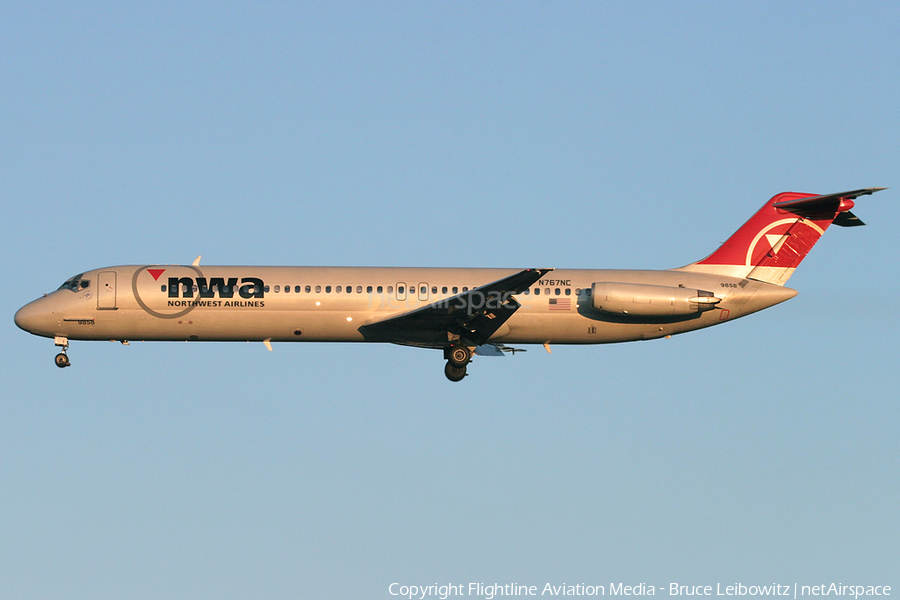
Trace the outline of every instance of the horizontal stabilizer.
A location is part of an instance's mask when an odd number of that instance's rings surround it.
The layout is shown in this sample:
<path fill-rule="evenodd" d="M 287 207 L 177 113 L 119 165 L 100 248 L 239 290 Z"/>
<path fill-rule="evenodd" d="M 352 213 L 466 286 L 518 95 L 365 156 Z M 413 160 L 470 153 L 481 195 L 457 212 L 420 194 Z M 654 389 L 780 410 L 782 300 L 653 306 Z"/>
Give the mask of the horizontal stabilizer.
<path fill-rule="evenodd" d="M 782 202 L 776 202 L 773 206 L 777 209 L 786 210 L 803 217 L 813 218 L 819 213 L 824 211 L 826 217 L 837 205 L 839 211 L 832 223 L 838 226 L 848 227 L 862 226 L 866 224 L 848 210 L 853 206 L 852 202 L 844 203 L 865 195 L 870 195 L 888 188 L 867 188 L 853 191 L 795 199 Z"/>
<path fill-rule="evenodd" d="M 845 227 L 865 226 L 865 223 L 850 211 L 844 211 L 837 216 L 833 222 L 834 225 Z"/>
<path fill-rule="evenodd" d="M 888 188 L 867 188 L 858 190 L 851 191 L 832 194 L 807 197 L 779 202 L 774 203 L 774 207 L 778 209 L 787 210 L 803 216 L 805 212 L 812 211 L 830 204 L 835 201 L 846 200 L 851 200 L 865 195 L 869 195 Z"/>

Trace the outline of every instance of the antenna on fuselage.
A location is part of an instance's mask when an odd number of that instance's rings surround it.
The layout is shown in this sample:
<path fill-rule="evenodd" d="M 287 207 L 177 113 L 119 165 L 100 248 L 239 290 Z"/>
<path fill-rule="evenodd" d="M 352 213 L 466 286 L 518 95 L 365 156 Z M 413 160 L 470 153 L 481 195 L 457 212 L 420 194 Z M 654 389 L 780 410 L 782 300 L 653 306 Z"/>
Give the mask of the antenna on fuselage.
<path fill-rule="evenodd" d="M 197 255 L 199 256 L 193 261 L 192 265 L 195 266 L 199 266 L 201 258 L 201 255 Z"/>

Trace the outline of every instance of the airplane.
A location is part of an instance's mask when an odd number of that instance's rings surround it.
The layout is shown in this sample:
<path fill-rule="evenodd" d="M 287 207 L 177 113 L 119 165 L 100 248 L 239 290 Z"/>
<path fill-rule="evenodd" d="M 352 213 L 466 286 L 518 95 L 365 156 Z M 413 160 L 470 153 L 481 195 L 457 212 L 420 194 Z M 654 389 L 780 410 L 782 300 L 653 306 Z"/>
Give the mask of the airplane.
<path fill-rule="evenodd" d="M 61 369 L 71 364 L 67 352 L 70 340 L 151 341 L 262 341 L 270 351 L 272 342 L 379 342 L 442 350 L 448 380 L 461 382 L 474 355 L 500 356 L 522 350 L 507 344 L 542 344 L 549 353 L 551 344 L 594 344 L 656 339 L 725 323 L 786 301 L 798 293 L 784 285 L 830 224 L 847 227 L 865 225 L 851 211 L 855 199 L 887 188 L 870 188 L 825 195 L 790 192 L 776 194 L 714 252 L 698 262 L 670 270 L 511 269 L 244 266 L 200 266 L 200 256 L 190 265 L 126 265 L 86 271 L 66 280 L 57 290 L 23 306 L 15 315 L 16 326 L 35 335 L 52 338 L 61 349 L 54 362 Z"/>

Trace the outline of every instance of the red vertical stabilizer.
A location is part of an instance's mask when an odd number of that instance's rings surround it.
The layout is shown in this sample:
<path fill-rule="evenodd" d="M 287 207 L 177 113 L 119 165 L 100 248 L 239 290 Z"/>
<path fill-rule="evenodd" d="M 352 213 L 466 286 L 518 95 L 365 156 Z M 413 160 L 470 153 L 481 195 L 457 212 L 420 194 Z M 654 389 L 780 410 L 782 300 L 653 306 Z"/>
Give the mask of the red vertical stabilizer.
<path fill-rule="evenodd" d="M 828 195 L 788 192 L 774 196 L 721 246 L 709 256 L 680 270 L 714 273 L 734 277 L 748 278 L 779 285 L 783 285 L 833 221 L 842 226 L 863 225 L 849 210 L 854 206 L 852 199 L 878 191 L 885 188 L 871 188 Z"/>

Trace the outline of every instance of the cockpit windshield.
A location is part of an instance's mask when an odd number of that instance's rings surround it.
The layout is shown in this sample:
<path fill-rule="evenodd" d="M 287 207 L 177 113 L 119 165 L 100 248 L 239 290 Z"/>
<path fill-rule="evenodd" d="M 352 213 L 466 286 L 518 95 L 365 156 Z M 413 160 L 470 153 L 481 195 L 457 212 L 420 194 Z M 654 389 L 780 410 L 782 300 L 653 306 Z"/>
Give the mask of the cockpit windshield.
<path fill-rule="evenodd" d="M 66 289 L 75 292 L 89 288 L 90 281 L 82 278 L 84 274 L 80 274 L 69 279 L 58 288 L 59 290 Z"/>

